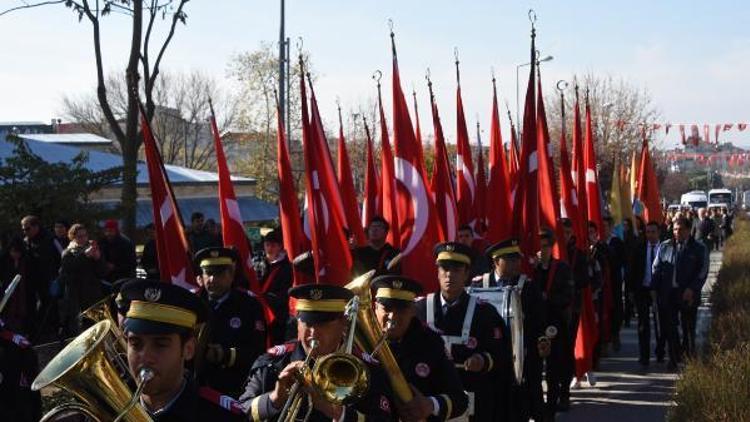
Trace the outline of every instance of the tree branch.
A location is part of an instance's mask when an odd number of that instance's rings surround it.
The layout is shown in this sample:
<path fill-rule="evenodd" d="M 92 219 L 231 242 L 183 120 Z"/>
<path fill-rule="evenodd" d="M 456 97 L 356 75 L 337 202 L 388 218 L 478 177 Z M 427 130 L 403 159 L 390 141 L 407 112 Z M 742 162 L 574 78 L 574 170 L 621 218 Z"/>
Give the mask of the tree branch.
<path fill-rule="evenodd" d="M 28 9 L 39 7 L 64 3 L 67 1 L 65 0 L 53 0 L 51 1 L 45 1 L 38 3 L 30 4 L 26 4 L 10 8 L 0 12 L 0 16 L 2 16 L 19 10 Z M 73 2 L 71 3 L 81 6 L 74 2 Z"/>
<path fill-rule="evenodd" d="M 172 39 L 175 32 L 177 22 L 180 21 L 184 22 L 184 16 L 182 11 L 184 6 L 189 0 L 180 0 L 180 3 L 172 18 L 172 21 L 169 32 L 158 54 L 153 67 L 151 78 L 147 83 L 147 90 L 152 87 L 159 73 L 159 67 L 164 54 L 168 46 Z"/>

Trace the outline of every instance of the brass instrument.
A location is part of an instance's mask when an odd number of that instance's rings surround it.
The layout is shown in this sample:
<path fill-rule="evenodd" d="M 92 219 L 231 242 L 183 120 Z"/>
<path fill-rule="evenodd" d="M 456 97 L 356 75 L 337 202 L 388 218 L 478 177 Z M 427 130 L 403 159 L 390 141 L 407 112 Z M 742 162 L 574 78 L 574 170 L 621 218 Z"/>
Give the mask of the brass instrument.
<path fill-rule="evenodd" d="M 392 352 L 378 323 L 372 307 L 372 294 L 370 284 L 376 271 L 372 270 L 356 278 L 345 287 L 353 292 L 359 301 L 359 308 L 357 314 L 358 325 L 356 331 L 355 340 L 359 348 L 364 352 L 369 353 L 378 360 L 385 370 L 392 388 L 397 399 L 403 403 L 407 403 L 413 399 L 413 393 L 402 372 Z"/>
<path fill-rule="evenodd" d="M 119 420 L 130 422 L 152 421 L 150 417 L 138 400 L 143 387 L 154 375 L 149 369 L 145 368 L 140 371 L 138 389 L 134 395 L 118 374 L 108 355 L 107 347 L 113 347 L 112 343 L 116 341 L 113 337 L 110 319 L 106 319 L 97 323 L 78 336 L 50 361 L 34 380 L 31 389 L 37 391 L 49 386 L 54 386 L 72 393 L 81 403 L 67 403 L 53 409 L 44 416 L 42 421 L 54 420 L 62 416 L 78 413 L 83 414 L 93 420 L 101 422 Z"/>
<path fill-rule="evenodd" d="M 112 316 L 114 315 L 111 308 L 111 295 L 110 294 L 80 313 L 79 318 L 85 318 L 96 323 L 102 321 L 106 320 L 110 322 L 110 330 L 114 338 L 114 341 L 105 345 L 108 355 L 117 367 L 118 371 L 126 381 L 135 379 L 135 376 L 130 371 L 127 361 L 127 343 L 124 334 L 120 328 L 118 321 Z"/>
<path fill-rule="evenodd" d="M 350 323 L 341 350 L 318 358 L 310 370 L 309 363 L 312 355 L 318 344 L 316 340 L 311 340 L 311 349 L 306 358 L 297 380 L 290 390 L 289 396 L 277 420 L 282 421 L 295 421 L 302 405 L 302 400 L 306 398 L 307 410 L 304 420 L 307 421 L 312 412 L 312 397 L 303 390 L 303 386 L 310 386 L 327 401 L 336 405 L 346 405 L 357 401 L 362 398 L 369 388 L 369 382 L 370 378 L 369 369 L 364 362 L 352 354 L 352 349 L 358 320 L 357 316 L 361 307 L 358 299 L 355 295 L 347 305 L 345 314 Z"/>

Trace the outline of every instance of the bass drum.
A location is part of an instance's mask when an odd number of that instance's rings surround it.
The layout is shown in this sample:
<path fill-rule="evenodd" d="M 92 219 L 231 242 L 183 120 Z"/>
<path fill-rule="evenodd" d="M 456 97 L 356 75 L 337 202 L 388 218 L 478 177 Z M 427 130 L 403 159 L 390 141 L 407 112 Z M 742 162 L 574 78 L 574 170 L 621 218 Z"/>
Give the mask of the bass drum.
<path fill-rule="evenodd" d="M 473 287 L 467 288 L 468 293 L 495 307 L 501 317 L 504 321 L 511 335 L 511 345 L 515 383 L 520 385 L 523 380 L 525 348 L 524 347 L 523 313 L 521 297 L 521 289 L 516 286 L 508 286 L 506 287 L 489 287 L 485 288 Z"/>

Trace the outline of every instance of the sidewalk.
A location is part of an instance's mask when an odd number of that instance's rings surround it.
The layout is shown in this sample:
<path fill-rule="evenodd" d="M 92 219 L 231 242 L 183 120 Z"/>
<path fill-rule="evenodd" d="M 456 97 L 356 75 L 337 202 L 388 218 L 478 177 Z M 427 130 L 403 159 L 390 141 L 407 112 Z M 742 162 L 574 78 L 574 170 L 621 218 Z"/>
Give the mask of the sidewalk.
<path fill-rule="evenodd" d="M 616 353 L 612 352 L 601 360 L 595 387 L 588 387 L 588 383 L 582 382 L 583 389 L 571 391 L 571 410 L 565 413 L 558 413 L 556 421 L 560 422 L 577 421 L 602 421 L 609 422 L 628 421 L 647 422 L 664 420 L 668 407 L 673 404 L 672 397 L 678 374 L 666 372 L 666 363 L 657 364 L 653 356 L 648 370 L 642 370 L 637 361 L 638 349 L 636 323 L 633 319 L 630 328 L 624 328 L 621 332 L 621 350 Z M 713 252 L 708 280 L 703 290 L 702 303 L 699 312 L 697 342 L 701 344 L 710 319 L 710 308 L 709 293 L 715 282 L 722 256 L 722 252 Z"/>

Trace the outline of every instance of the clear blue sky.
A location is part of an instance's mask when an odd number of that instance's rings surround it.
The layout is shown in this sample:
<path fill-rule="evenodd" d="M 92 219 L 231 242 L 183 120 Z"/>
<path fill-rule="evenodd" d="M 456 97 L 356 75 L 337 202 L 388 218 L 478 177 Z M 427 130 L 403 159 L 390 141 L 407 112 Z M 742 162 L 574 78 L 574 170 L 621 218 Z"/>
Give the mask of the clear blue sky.
<path fill-rule="evenodd" d="M 665 121 L 704 123 L 750 121 L 750 32 L 748 28 L 750 2 L 739 0 L 707 1 L 515 1 L 383 0 L 377 1 L 287 0 L 287 35 L 294 40 L 301 35 L 320 76 L 316 89 L 327 121 L 335 121 L 335 98 L 340 97 L 344 107 L 362 102 L 376 93 L 370 76 L 375 69 L 382 69 L 386 75 L 385 93 L 390 91 L 390 56 L 387 19 L 394 20 L 404 90 L 417 89 L 424 132 L 431 132 L 424 73 L 430 66 L 447 136 L 455 134 L 455 85 L 453 48 L 460 48 L 465 109 L 472 128 L 478 114 L 482 127 L 488 127 L 491 102 L 490 67 L 495 67 L 502 95 L 515 107 L 515 65 L 528 61 L 528 8 L 534 8 L 538 16 L 538 46 L 543 55 L 552 55 L 556 58 L 543 66 L 543 83 L 550 89 L 558 79 L 584 72 L 621 77 L 650 92 Z M 80 92 L 93 87 L 95 73 L 89 25 L 61 5 L 22 11 L 0 17 L 0 120 L 48 120 L 59 115 L 62 95 Z M 278 40 L 279 1 L 195 0 L 187 4 L 188 26 L 179 28 L 162 68 L 172 70 L 200 69 L 223 80 L 230 55 L 257 48 L 261 41 Z M 129 40 L 126 18 L 112 15 L 104 28 L 104 54 L 108 69 L 123 69 Z M 723 134 L 724 139 L 750 146 L 750 130 Z M 0 10 L 22 3 L 16 0 L 0 0 Z M 674 144 L 677 135 L 671 135 L 664 145 Z"/>

